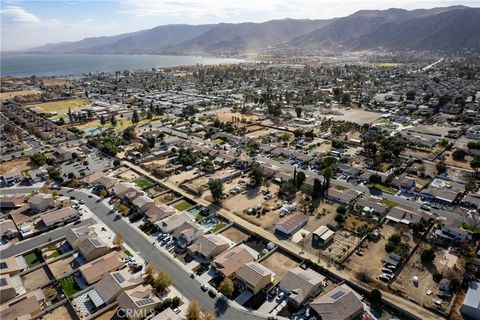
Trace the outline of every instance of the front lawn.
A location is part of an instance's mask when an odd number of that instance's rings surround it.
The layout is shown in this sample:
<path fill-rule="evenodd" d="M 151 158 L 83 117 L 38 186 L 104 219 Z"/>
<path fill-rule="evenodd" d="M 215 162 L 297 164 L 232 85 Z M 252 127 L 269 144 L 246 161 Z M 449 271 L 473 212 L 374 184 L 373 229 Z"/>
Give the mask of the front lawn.
<path fill-rule="evenodd" d="M 340 191 L 346 190 L 349 188 L 339 185 L 335 185 L 335 189 L 339 190 Z"/>
<path fill-rule="evenodd" d="M 70 275 L 70 276 L 63 278 L 58 281 L 64 292 L 68 297 L 72 296 L 81 290 L 81 289 L 76 282 L 73 275 Z"/>
<path fill-rule="evenodd" d="M 41 256 L 37 251 L 34 251 L 24 256 L 24 258 L 27 264 L 30 268 L 35 266 L 43 262 L 43 260 Z"/>
<path fill-rule="evenodd" d="M 391 208 L 392 208 L 398 205 L 398 204 L 390 200 L 386 199 L 383 199 L 379 201 L 380 203 L 385 205 Z"/>
<path fill-rule="evenodd" d="M 179 211 L 184 211 L 192 207 L 193 205 L 193 204 L 185 200 L 183 201 L 182 201 L 174 207 Z"/>
<path fill-rule="evenodd" d="M 144 189 L 146 189 L 152 186 L 154 184 L 149 180 L 144 178 L 140 178 L 136 180 L 135 179 L 134 183 L 143 190 Z"/>
<path fill-rule="evenodd" d="M 370 189 L 378 190 L 382 192 L 388 193 L 389 194 L 396 194 L 397 190 L 391 187 L 389 187 L 379 184 L 369 184 L 368 187 Z"/>

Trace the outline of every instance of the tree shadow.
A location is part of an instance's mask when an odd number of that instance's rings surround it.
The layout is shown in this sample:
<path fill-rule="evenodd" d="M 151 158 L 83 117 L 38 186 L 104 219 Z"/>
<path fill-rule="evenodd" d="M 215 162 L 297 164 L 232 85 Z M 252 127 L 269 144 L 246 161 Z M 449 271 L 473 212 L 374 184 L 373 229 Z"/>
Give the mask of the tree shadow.
<path fill-rule="evenodd" d="M 222 298 L 217 299 L 215 303 L 215 313 L 217 317 L 218 317 L 226 313 L 226 312 L 229 307 L 229 306 L 228 302 L 226 298 L 220 297 Z"/>

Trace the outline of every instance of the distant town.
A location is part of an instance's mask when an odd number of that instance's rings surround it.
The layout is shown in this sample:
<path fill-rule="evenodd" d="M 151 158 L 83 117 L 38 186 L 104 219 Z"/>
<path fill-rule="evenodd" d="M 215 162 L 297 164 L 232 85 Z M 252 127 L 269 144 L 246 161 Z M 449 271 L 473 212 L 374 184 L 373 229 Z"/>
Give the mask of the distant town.
<path fill-rule="evenodd" d="M 332 320 L 355 319 L 480 319 L 480 59 L 434 54 L 377 52 L 323 56 L 263 56 L 259 61 L 225 65 L 202 65 L 53 77 L 1 78 L 0 251 L 0 319 L 5 320 L 28 319 L 139 319 L 162 320 L 261 319 Z"/>

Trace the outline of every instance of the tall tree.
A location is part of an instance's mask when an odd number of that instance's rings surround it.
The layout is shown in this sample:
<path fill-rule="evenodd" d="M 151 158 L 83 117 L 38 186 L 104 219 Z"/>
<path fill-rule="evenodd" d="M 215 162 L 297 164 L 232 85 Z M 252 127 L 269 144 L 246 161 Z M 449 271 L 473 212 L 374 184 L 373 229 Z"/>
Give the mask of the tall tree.
<path fill-rule="evenodd" d="M 115 127 L 117 125 L 117 121 L 115 117 L 116 116 L 112 114 L 110 120 L 112 127 Z"/>
<path fill-rule="evenodd" d="M 185 316 L 186 320 L 201 320 L 201 308 L 199 302 L 195 300 L 191 300 L 191 301 L 187 309 Z"/>
<path fill-rule="evenodd" d="M 131 119 L 133 124 L 137 124 L 138 123 L 140 119 L 139 120 L 139 115 L 137 111 L 138 110 L 134 110 L 132 115 L 132 119 Z"/>
<path fill-rule="evenodd" d="M 219 203 L 222 197 L 223 193 L 223 181 L 219 179 L 215 179 L 208 182 L 209 188 L 212 195 L 213 199 L 215 203 Z"/>

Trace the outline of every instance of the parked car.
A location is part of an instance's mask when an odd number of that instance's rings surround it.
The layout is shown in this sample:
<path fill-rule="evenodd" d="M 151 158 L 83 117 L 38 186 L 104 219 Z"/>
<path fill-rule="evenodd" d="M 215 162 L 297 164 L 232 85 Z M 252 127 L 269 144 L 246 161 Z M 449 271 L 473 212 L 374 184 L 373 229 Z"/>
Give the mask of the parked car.
<path fill-rule="evenodd" d="M 386 274 L 382 274 L 378 277 L 379 279 L 380 280 L 384 282 L 388 282 L 387 283 L 391 280 L 391 277 L 388 275 Z"/>
<path fill-rule="evenodd" d="M 213 298 L 216 297 L 217 294 L 216 293 L 213 289 L 210 289 L 208 292 L 209 296 Z"/>
<path fill-rule="evenodd" d="M 285 292 L 281 291 L 277 296 L 276 301 L 277 299 L 277 303 L 278 302 L 282 301 L 285 296 Z"/>
<path fill-rule="evenodd" d="M 179 314 L 181 312 L 181 308 L 178 307 L 173 309 L 174 313 Z"/>
<path fill-rule="evenodd" d="M 208 287 L 204 284 L 202 284 L 200 288 L 201 288 L 201 290 L 205 292 L 208 291 Z"/>

